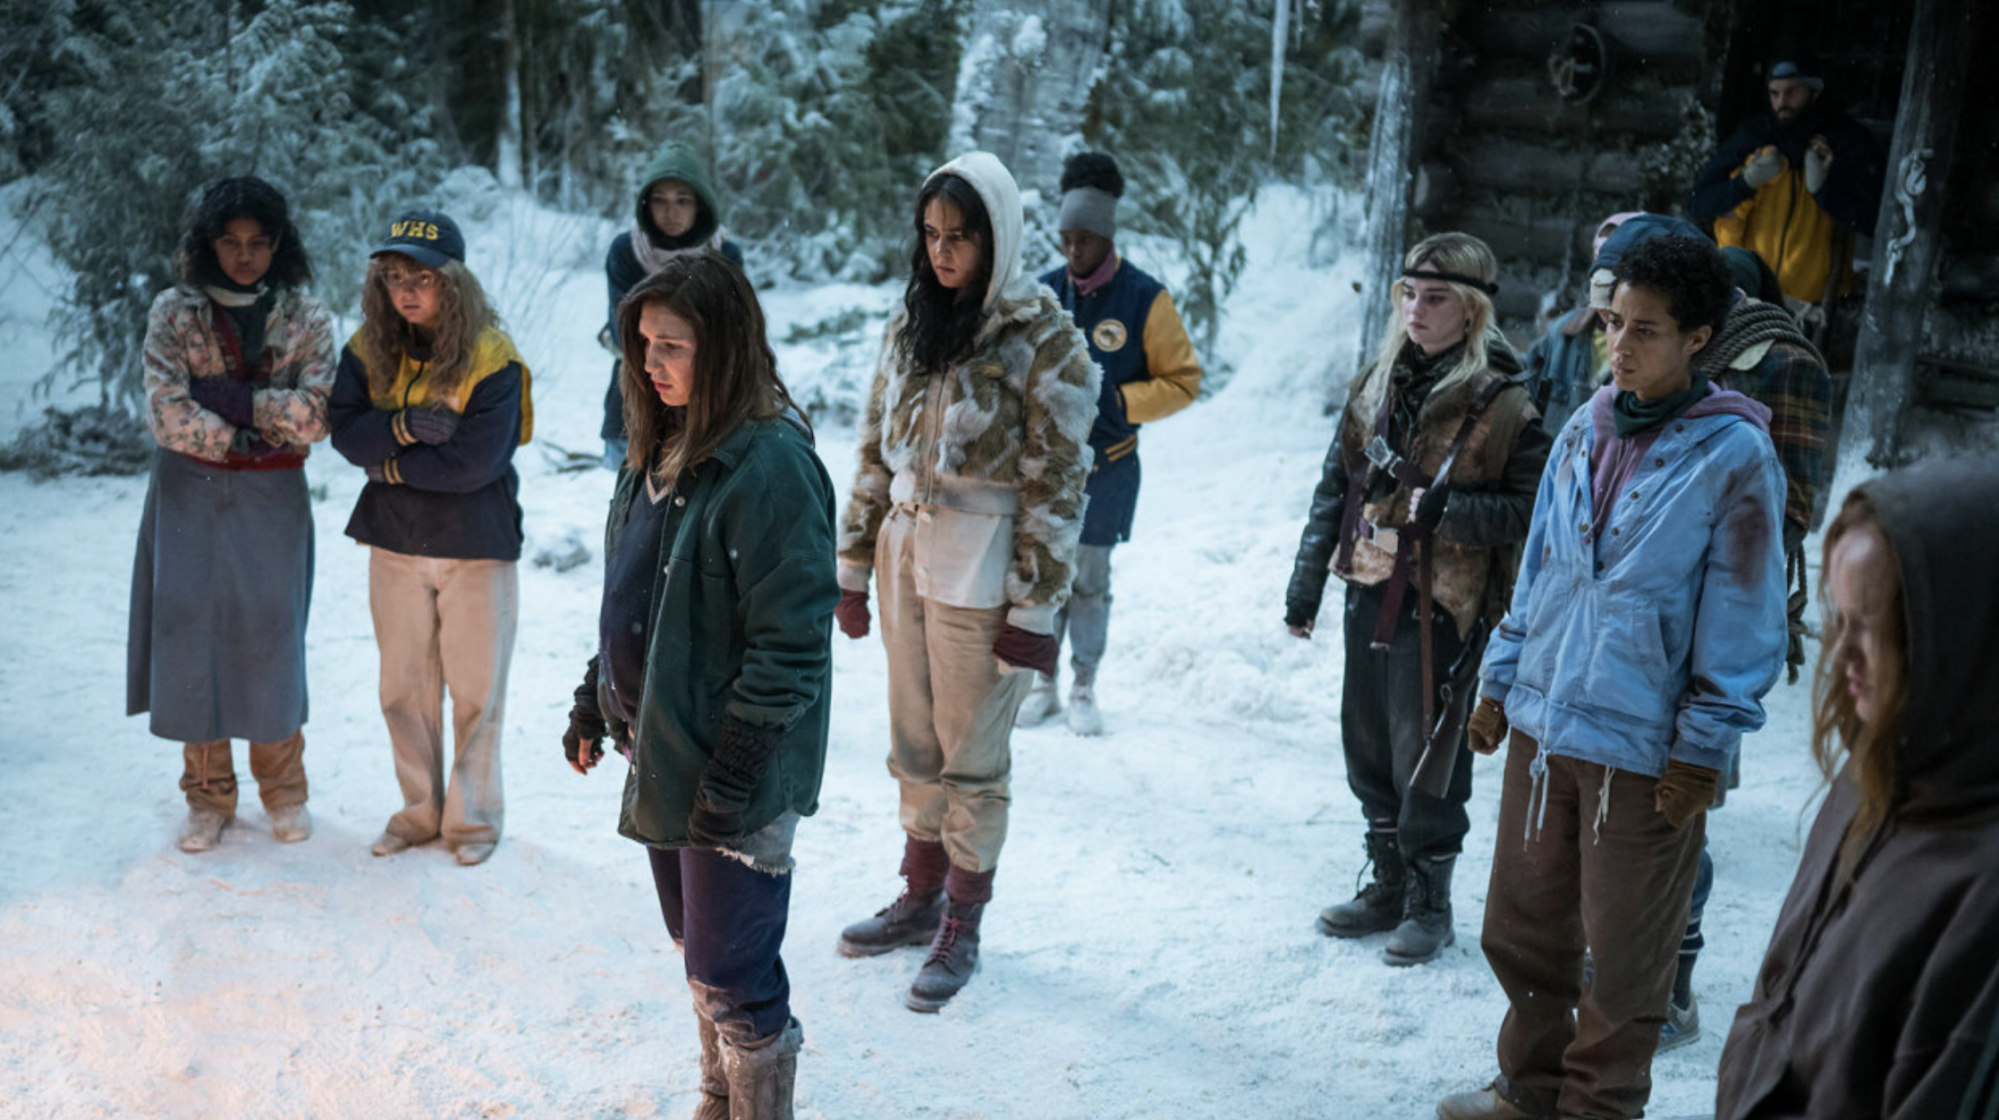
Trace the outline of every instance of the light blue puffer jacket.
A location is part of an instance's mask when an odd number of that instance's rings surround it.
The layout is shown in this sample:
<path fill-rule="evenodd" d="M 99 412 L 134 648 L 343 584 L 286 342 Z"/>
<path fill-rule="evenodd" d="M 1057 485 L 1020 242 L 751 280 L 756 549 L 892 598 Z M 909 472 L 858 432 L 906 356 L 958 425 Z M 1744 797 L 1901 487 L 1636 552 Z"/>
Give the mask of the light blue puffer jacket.
<path fill-rule="evenodd" d="M 1785 480 L 1771 440 L 1753 421 L 1736 414 L 1687 415 L 1668 423 L 1615 502 L 1607 524 L 1598 525 L 1592 509 L 1590 451 L 1598 436 L 1586 405 L 1565 424 L 1544 472 L 1510 609 L 1493 635 L 1481 670 L 1483 696 L 1504 702 L 1511 725 L 1539 741 L 1544 755 L 1564 755 L 1657 778 L 1671 758 L 1726 773 L 1743 734 L 1760 729 L 1766 717 L 1760 702 L 1782 670 L 1787 641 L 1781 526 Z"/>

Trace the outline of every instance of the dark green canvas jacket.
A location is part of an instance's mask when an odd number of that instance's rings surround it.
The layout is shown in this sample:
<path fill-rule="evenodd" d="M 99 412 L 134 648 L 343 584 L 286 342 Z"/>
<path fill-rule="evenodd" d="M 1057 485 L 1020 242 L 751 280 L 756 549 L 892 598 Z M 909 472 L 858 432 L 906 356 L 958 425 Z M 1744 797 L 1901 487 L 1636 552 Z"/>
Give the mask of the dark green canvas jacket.
<path fill-rule="evenodd" d="M 746 833 L 759 830 L 789 809 L 808 816 L 816 810 L 828 739 L 832 612 L 840 594 L 835 580 L 833 487 L 804 432 L 784 419 L 746 424 L 711 457 L 680 477 L 657 542 L 620 541 L 630 503 L 643 491 L 643 479 L 628 468 L 621 471 L 608 517 L 605 546 L 607 561 L 622 547 L 654 546 L 661 560 L 654 584 L 646 664 L 637 727 L 629 729 L 635 761 L 626 783 L 618 831 L 626 837 L 657 847 L 686 847 L 685 826 L 699 778 L 716 746 L 724 712 L 780 736 L 771 762 L 744 818 Z"/>

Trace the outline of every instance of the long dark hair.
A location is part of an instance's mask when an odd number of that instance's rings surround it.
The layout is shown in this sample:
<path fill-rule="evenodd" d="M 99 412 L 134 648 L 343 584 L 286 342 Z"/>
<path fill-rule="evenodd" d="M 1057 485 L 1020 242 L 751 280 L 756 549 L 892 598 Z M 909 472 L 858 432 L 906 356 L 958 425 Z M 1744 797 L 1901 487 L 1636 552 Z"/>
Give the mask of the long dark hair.
<path fill-rule="evenodd" d="M 904 297 L 906 317 L 894 343 L 905 364 L 920 373 L 939 372 L 964 355 L 970 348 L 985 315 L 984 301 L 991 281 L 994 253 L 993 225 L 986 206 L 971 184 L 955 174 L 938 174 L 927 181 L 917 199 L 914 218 L 915 238 L 910 279 Z M 954 290 L 941 285 L 931 264 L 924 232 L 924 214 L 931 200 L 940 196 L 952 202 L 962 214 L 966 228 L 982 252 L 977 274 L 962 288 Z"/>
<path fill-rule="evenodd" d="M 288 205 L 282 193 L 259 177 L 248 175 L 223 179 L 209 186 L 188 212 L 184 233 L 176 253 L 176 264 L 182 280 L 195 286 L 214 283 L 223 276 L 212 243 L 223 236 L 229 223 L 245 216 L 258 222 L 264 234 L 274 241 L 273 258 L 264 278 L 274 286 L 294 288 L 310 283 L 313 273 L 303 242 L 289 216 Z"/>
<path fill-rule="evenodd" d="M 627 464 L 638 471 L 656 468 L 670 480 L 709 457 L 743 424 L 791 413 L 811 431 L 778 374 L 775 355 L 767 339 L 764 314 L 748 278 L 725 256 L 712 248 L 674 257 L 629 292 L 618 307 L 618 332 L 622 348 L 622 370 L 619 383 L 629 441 Z M 641 313 L 653 304 L 662 307 L 694 327 L 694 373 L 688 405 L 670 407 L 660 399 L 645 368 L 647 343 L 640 330 Z"/>

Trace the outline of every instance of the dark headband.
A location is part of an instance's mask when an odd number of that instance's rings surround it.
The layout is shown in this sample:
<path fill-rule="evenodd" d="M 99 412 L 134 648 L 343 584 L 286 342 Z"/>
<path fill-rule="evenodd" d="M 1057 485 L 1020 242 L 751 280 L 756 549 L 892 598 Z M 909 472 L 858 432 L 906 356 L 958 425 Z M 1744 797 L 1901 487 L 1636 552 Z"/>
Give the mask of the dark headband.
<path fill-rule="evenodd" d="M 1402 278 L 1426 279 L 1466 285 L 1482 291 L 1489 295 L 1496 295 L 1499 290 L 1498 282 L 1489 282 L 1465 275 L 1428 269 L 1405 269 L 1401 274 Z"/>

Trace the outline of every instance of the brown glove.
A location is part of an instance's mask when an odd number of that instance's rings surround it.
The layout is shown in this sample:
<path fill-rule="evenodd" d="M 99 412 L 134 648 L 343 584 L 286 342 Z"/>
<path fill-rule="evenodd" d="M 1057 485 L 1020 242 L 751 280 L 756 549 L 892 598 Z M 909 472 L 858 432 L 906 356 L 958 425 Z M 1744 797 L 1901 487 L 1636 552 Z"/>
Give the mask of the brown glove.
<path fill-rule="evenodd" d="M 1508 724 L 1503 703 L 1490 698 L 1481 698 L 1467 722 L 1468 747 L 1477 754 L 1486 755 L 1494 753 L 1505 739 L 1508 732 Z"/>
<path fill-rule="evenodd" d="M 1672 759 L 1655 785 L 1655 806 L 1673 828 L 1679 829 L 1712 805 L 1717 790 L 1719 775 L 1717 771 Z"/>

